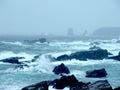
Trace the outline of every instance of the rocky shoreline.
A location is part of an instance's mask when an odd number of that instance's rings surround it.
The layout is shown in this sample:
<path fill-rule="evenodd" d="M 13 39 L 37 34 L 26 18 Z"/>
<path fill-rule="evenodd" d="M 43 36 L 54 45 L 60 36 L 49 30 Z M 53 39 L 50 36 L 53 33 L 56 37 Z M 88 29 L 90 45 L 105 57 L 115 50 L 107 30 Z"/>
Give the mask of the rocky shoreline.
<path fill-rule="evenodd" d="M 56 90 L 64 90 L 65 87 L 68 87 L 69 89 L 70 90 L 120 90 L 120 87 L 113 89 L 112 88 L 112 87 L 107 80 L 99 80 L 95 82 L 88 82 L 86 83 L 78 81 L 74 75 L 70 75 L 72 76 L 61 76 L 61 78 L 53 80 L 54 81 L 44 81 L 31 85 L 25 87 L 20 90 L 49 90 L 49 88 L 51 85 L 53 89 L 54 88 Z"/>
<path fill-rule="evenodd" d="M 25 87 L 20 90 L 50 90 L 49 87 L 51 87 L 56 90 L 64 90 L 64 88 L 68 87 L 69 89 L 70 90 L 119 90 L 119 88 L 113 89 L 112 87 L 107 80 L 100 80 L 93 82 L 89 82 L 85 83 L 85 82 L 78 81 L 74 75 L 63 75 L 65 74 L 69 74 L 70 72 L 68 68 L 69 67 L 66 67 L 63 63 L 55 67 L 53 71 L 55 73 L 53 74 L 60 75 L 61 75 L 61 77 L 57 79 L 53 80 L 44 81 L 31 85 Z M 86 76 L 84 77 L 91 78 L 99 78 L 106 77 L 107 75 L 107 73 L 105 69 L 103 67 L 102 69 L 90 71 L 86 71 Z"/>

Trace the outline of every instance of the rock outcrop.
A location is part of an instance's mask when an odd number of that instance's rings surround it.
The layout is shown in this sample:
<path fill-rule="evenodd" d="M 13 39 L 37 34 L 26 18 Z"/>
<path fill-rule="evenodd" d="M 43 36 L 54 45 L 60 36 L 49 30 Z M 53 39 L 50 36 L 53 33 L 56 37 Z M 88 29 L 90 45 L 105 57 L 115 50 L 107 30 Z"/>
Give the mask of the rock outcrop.
<path fill-rule="evenodd" d="M 68 70 L 68 66 L 67 68 L 63 63 L 59 65 L 54 68 L 53 72 L 58 75 L 58 74 L 62 75 L 63 73 L 68 74 L 70 73 L 69 68 Z"/>
<path fill-rule="evenodd" d="M 26 59 L 23 57 L 12 57 L 8 58 L 0 60 L 1 61 L 7 63 L 17 64 L 21 64 L 21 62 L 19 62 L 19 59 Z"/>
<path fill-rule="evenodd" d="M 107 75 L 107 73 L 105 69 L 103 69 L 105 68 L 101 69 L 89 71 L 86 72 L 86 77 L 93 78 L 97 78 L 106 77 Z"/>
<path fill-rule="evenodd" d="M 82 51 L 73 53 L 70 55 L 65 55 L 67 54 L 59 56 L 55 59 L 59 61 L 64 60 L 72 59 L 85 60 L 89 59 L 96 60 L 101 60 L 107 58 L 108 58 L 109 52 L 106 50 L 102 49 L 98 49 L 96 50 Z"/>

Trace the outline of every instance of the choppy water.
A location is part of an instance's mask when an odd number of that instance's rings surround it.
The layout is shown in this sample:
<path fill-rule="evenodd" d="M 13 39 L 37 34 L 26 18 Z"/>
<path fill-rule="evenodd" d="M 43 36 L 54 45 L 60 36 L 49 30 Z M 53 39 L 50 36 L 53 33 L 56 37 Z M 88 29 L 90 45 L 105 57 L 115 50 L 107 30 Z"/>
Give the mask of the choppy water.
<path fill-rule="evenodd" d="M 100 78 L 89 78 L 85 78 L 85 71 L 90 70 L 96 69 L 105 68 L 108 74 L 109 75 L 105 78 L 101 78 L 102 79 L 106 79 L 109 81 L 113 88 L 119 86 L 120 86 L 120 79 L 119 74 L 120 76 L 120 70 L 119 65 L 120 67 L 120 61 L 110 60 L 93 60 L 83 61 L 75 60 L 59 61 L 51 62 L 49 58 L 45 56 L 50 55 L 56 57 L 63 54 L 70 54 L 70 53 L 82 50 L 88 50 L 92 45 L 90 44 L 94 41 L 78 41 L 73 40 L 68 42 L 69 41 L 61 41 L 55 40 L 48 43 L 46 43 L 42 44 L 38 42 L 34 43 L 26 43 L 23 41 L 0 41 L 0 59 L 2 59 L 10 57 L 21 56 L 26 58 L 20 61 L 29 61 L 36 55 L 42 54 L 42 55 L 37 62 L 33 62 L 29 63 L 30 67 L 28 69 L 27 67 L 23 69 L 15 69 L 16 65 L 5 63 L 0 62 L 0 90 L 19 90 L 25 86 L 31 84 L 39 82 L 43 80 L 52 80 L 60 76 L 54 75 L 52 71 L 55 66 L 60 64 L 63 63 L 70 69 L 72 75 L 73 73 L 80 81 L 84 81 L 84 82 L 100 80 Z M 96 40 L 100 43 L 96 46 L 102 47 L 100 48 L 106 49 L 115 55 L 117 55 L 120 50 L 120 43 L 116 43 L 115 40 Z"/>

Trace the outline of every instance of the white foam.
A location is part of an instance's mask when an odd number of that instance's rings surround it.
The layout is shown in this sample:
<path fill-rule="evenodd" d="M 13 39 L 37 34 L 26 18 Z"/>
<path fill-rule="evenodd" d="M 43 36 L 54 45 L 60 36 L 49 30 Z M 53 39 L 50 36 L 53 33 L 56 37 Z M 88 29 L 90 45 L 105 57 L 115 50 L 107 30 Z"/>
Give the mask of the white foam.
<path fill-rule="evenodd" d="M 64 61 L 60 61 L 52 62 L 53 65 L 58 65 L 62 63 L 64 63 L 66 65 L 78 65 L 85 66 L 99 64 L 105 64 L 103 63 L 110 64 L 120 64 L 120 62 L 115 60 L 104 60 L 106 59 L 102 60 L 92 60 L 82 61 L 74 59 L 70 60 Z"/>
<path fill-rule="evenodd" d="M 26 45 L 21 42 L 18 41 L 14 42 L 10 42 L 2 41 L 1 43 L 5 44 L 12 45 L 24 46 L 28 46 L 30 45 Z"/>
<path fill-rule="evenodd" d="M 9 51 L 2 51 L 4 52 L 0 52 L 0 60 L 3 59 L 11 57 L 25 57 L 25 59 L 20 59 L 20 61 L 28 61 L 32 59 L 35 55 L 28 54 L 24 52 L 16 53 Z"/>
<path fill-rule="evenodd" d="M 49 86 L 48 90 L 70 90 L 70 88 L 68 87 L 63 88 L 65 89 L 56 89 L 52 87 L 54 86 Z"/>

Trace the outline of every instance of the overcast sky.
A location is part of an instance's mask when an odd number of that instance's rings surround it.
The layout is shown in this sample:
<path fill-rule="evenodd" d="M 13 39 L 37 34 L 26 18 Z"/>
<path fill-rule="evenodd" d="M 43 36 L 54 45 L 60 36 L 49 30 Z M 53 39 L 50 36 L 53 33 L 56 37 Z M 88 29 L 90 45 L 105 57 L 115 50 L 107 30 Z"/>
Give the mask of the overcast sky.
<path fill-rule="evenodd" d="M 0 0 L 0 35 L 38 35 L 41 33 L 48 33 L 60 35 L 65 35 L 66 33 L 68 28 L 73 28 L 74 30 L 75 34 L 79 35 L 85 31 L 83 30 L 87 30 L 90 32 L 98 28 L 103 27 L 120 27 L 120 0 Z"/>

